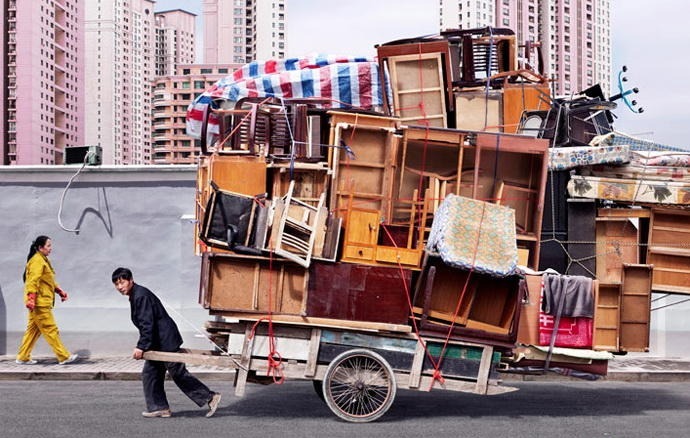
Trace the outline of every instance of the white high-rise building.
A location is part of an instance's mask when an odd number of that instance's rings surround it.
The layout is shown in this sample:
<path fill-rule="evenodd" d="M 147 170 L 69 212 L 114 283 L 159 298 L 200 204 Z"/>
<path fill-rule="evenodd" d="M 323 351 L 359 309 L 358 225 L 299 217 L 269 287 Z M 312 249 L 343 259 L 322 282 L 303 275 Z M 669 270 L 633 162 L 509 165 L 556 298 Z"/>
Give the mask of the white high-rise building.
<path fill-rule="evenodd" d="M 522 45 L 527 41 L 540 41 L 544 63 L 544 72 L 546 76 L 553 79 L 555 94 L 569 94 L 581 91 L 598 82 L 604 90 L 605 94 L 609 93 L 611 77 L 611 51 L 609 10 L 611 0 L 440 0 L 440 29 L 466 29 L 490 26 L 511 28 L 516 34 L 518 44 Z"/>
<path fill-rule="evenodd" d="M 152 91 L 155 69 L 155 37 L 154 0 L 88 0 L 85 6 L 85 15 L 86 81 L 85 142 L 103 147 L 103 164 L 147 164 L 151 162 L 151 123 Z"/>
<path fill-rule="evenodd" d="M 203 0 L 204 31 L 204 64 L 215 64 L 246 63 L 256 60 L 264 60 L 274 58 L 284 58 L 287 51 L 286 24 L 286 8 L 287 0 Z"/>
<path fill-rule="evenodd" d="M 469 1 L 453 0 L 455 1 L 440 0 L 440 30 L 453 29 L 470 29 L 491 26 L 495 26 L 496 17 L 495 14 L 495 0 L 473 0 Z"/>

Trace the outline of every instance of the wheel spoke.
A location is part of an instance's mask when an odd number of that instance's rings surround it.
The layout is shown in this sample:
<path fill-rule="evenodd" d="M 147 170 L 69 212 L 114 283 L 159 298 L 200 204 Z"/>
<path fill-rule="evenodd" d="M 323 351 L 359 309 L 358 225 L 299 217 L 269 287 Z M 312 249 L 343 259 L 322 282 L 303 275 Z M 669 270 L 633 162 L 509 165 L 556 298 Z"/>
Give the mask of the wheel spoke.
<path fill-rule="evenodd" d="M 357 351 L 358 354 L 346 355 L 334 362 L 326 378 L 327 386 L 326 400 L 333 411 L 343 418 L 352 421 L 370 421 L 380 416 L 389 408 L 395 393 L 395 384 L 392 379 L 392 369 L 386 367 L 379 361 L 380 356 L 370 356 L 374 353 Z"/>

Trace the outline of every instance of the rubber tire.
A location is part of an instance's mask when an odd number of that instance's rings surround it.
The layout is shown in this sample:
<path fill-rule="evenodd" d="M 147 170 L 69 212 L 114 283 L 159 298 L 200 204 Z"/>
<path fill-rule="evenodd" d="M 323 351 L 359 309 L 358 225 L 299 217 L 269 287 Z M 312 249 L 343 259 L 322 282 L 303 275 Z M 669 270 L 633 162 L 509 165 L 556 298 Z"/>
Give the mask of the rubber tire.
<path fill-rule="evenodd" d="M 374 421 L 386 413 L 394 401 L 397 387 L 393 370 L 386 360 L 377 353 L 364 349 L 353 349 L 340 354 L 329 364 L 323 382 L 323 392 L 326 403 L 333 413 L 340 418 L 349 422 L 361 423 Z"/>

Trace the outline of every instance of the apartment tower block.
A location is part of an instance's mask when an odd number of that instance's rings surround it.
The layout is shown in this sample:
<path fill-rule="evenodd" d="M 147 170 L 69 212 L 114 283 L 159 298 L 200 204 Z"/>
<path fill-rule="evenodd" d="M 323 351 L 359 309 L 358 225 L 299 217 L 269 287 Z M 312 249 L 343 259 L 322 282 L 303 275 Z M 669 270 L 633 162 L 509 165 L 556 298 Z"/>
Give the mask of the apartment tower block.
<path fill-rule="evenodd" d="M 258 60 L 264 60 L 274 58 L 284 58 L 287 51 L 286 24 L 286 6 L 287 0 L 203 0 L 204 36 L 204 64 L 229 64 L 233 63 L 242 64 Z"/>
<path fill-rule="evenodd" d="M 584 90 L 590 86 L 599 83 L 607 95 L 611 86 L 610 0 L 440 0 L 440 26 L 442 30 L 454 28 L 464 29 L 490 26 L 511 28 L 515 33 L 519 43 L 523 44 L 527 41 L 540 42 L 544 63 L 543 69 L 546 76 L 554 80 L 554 90 L 556 95 L 566 95 Z M 535 60 L 531 59 L 533 66 Z"/>
<path fill-rule="evenodd" d="M 6 0 L 0 14 L 0 33 L 4 38 L 0 48 L 0 63 L 3 67 L 3 73 L 0 77 L 0 117 L 2 121 L 0 128 L 0 142 L 1 164 L 63 164 L 65 147 L 84 144 L 84 114 L 83 109 L 84 93 L 83 40 L 80 36 L 84 10 L 84 1 L 52 0 L 24 1 L 16 0 Z"/>

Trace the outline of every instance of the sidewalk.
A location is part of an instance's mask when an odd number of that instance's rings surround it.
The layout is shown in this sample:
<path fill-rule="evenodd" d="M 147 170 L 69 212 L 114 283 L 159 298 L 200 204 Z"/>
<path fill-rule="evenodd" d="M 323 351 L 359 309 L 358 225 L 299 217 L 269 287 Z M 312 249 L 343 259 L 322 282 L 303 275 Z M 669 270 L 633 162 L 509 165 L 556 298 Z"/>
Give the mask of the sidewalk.
<path fill-rule="evenodd" d="M 139 380 L 143 362 L 126 357 L 96 357 L 84 358 L 75 364 L 58 365 L 55 358 L 35 357 L 40 362 L 35 365 L 16 365 L 14 356 L 0 356 L 0 380 Z M 618 356 L 609 363 L 607 380 L 616 381 L 645 382 L 669 382 L 690 381 L 690 358 L 666 358 L 637 355 L 635 356 Z M 203 380 L 214 380 L 231 381 L 234 377 L 234 370 L 224 368 L 207 366 L 188 366 L 189 370 L 196 376 Z M 571 378 L 550 374 L 546 376 L 515 376 L 506 380 L 557 380 Z"/>
<path fill-rule="evenodd" d="M 139 380 L 142 367 L 144 362 L 135 360 L 127 356 L 107 357 L 91 357 L 81 358 L 78 362 L 67 365 L 58 365 L 56 358 L 40 357 L 33 357 L 39 362 L 34 365 L 27 365 L 15 364 L 15 356 L 0 356 L 0 381 L 5 380 Z M 205 366 L 191 366 L 186 367 L 197 377 L 203 380 L 224 380 L 231 381 L 234 377 L 234 371 L 217 367 Z"/>

